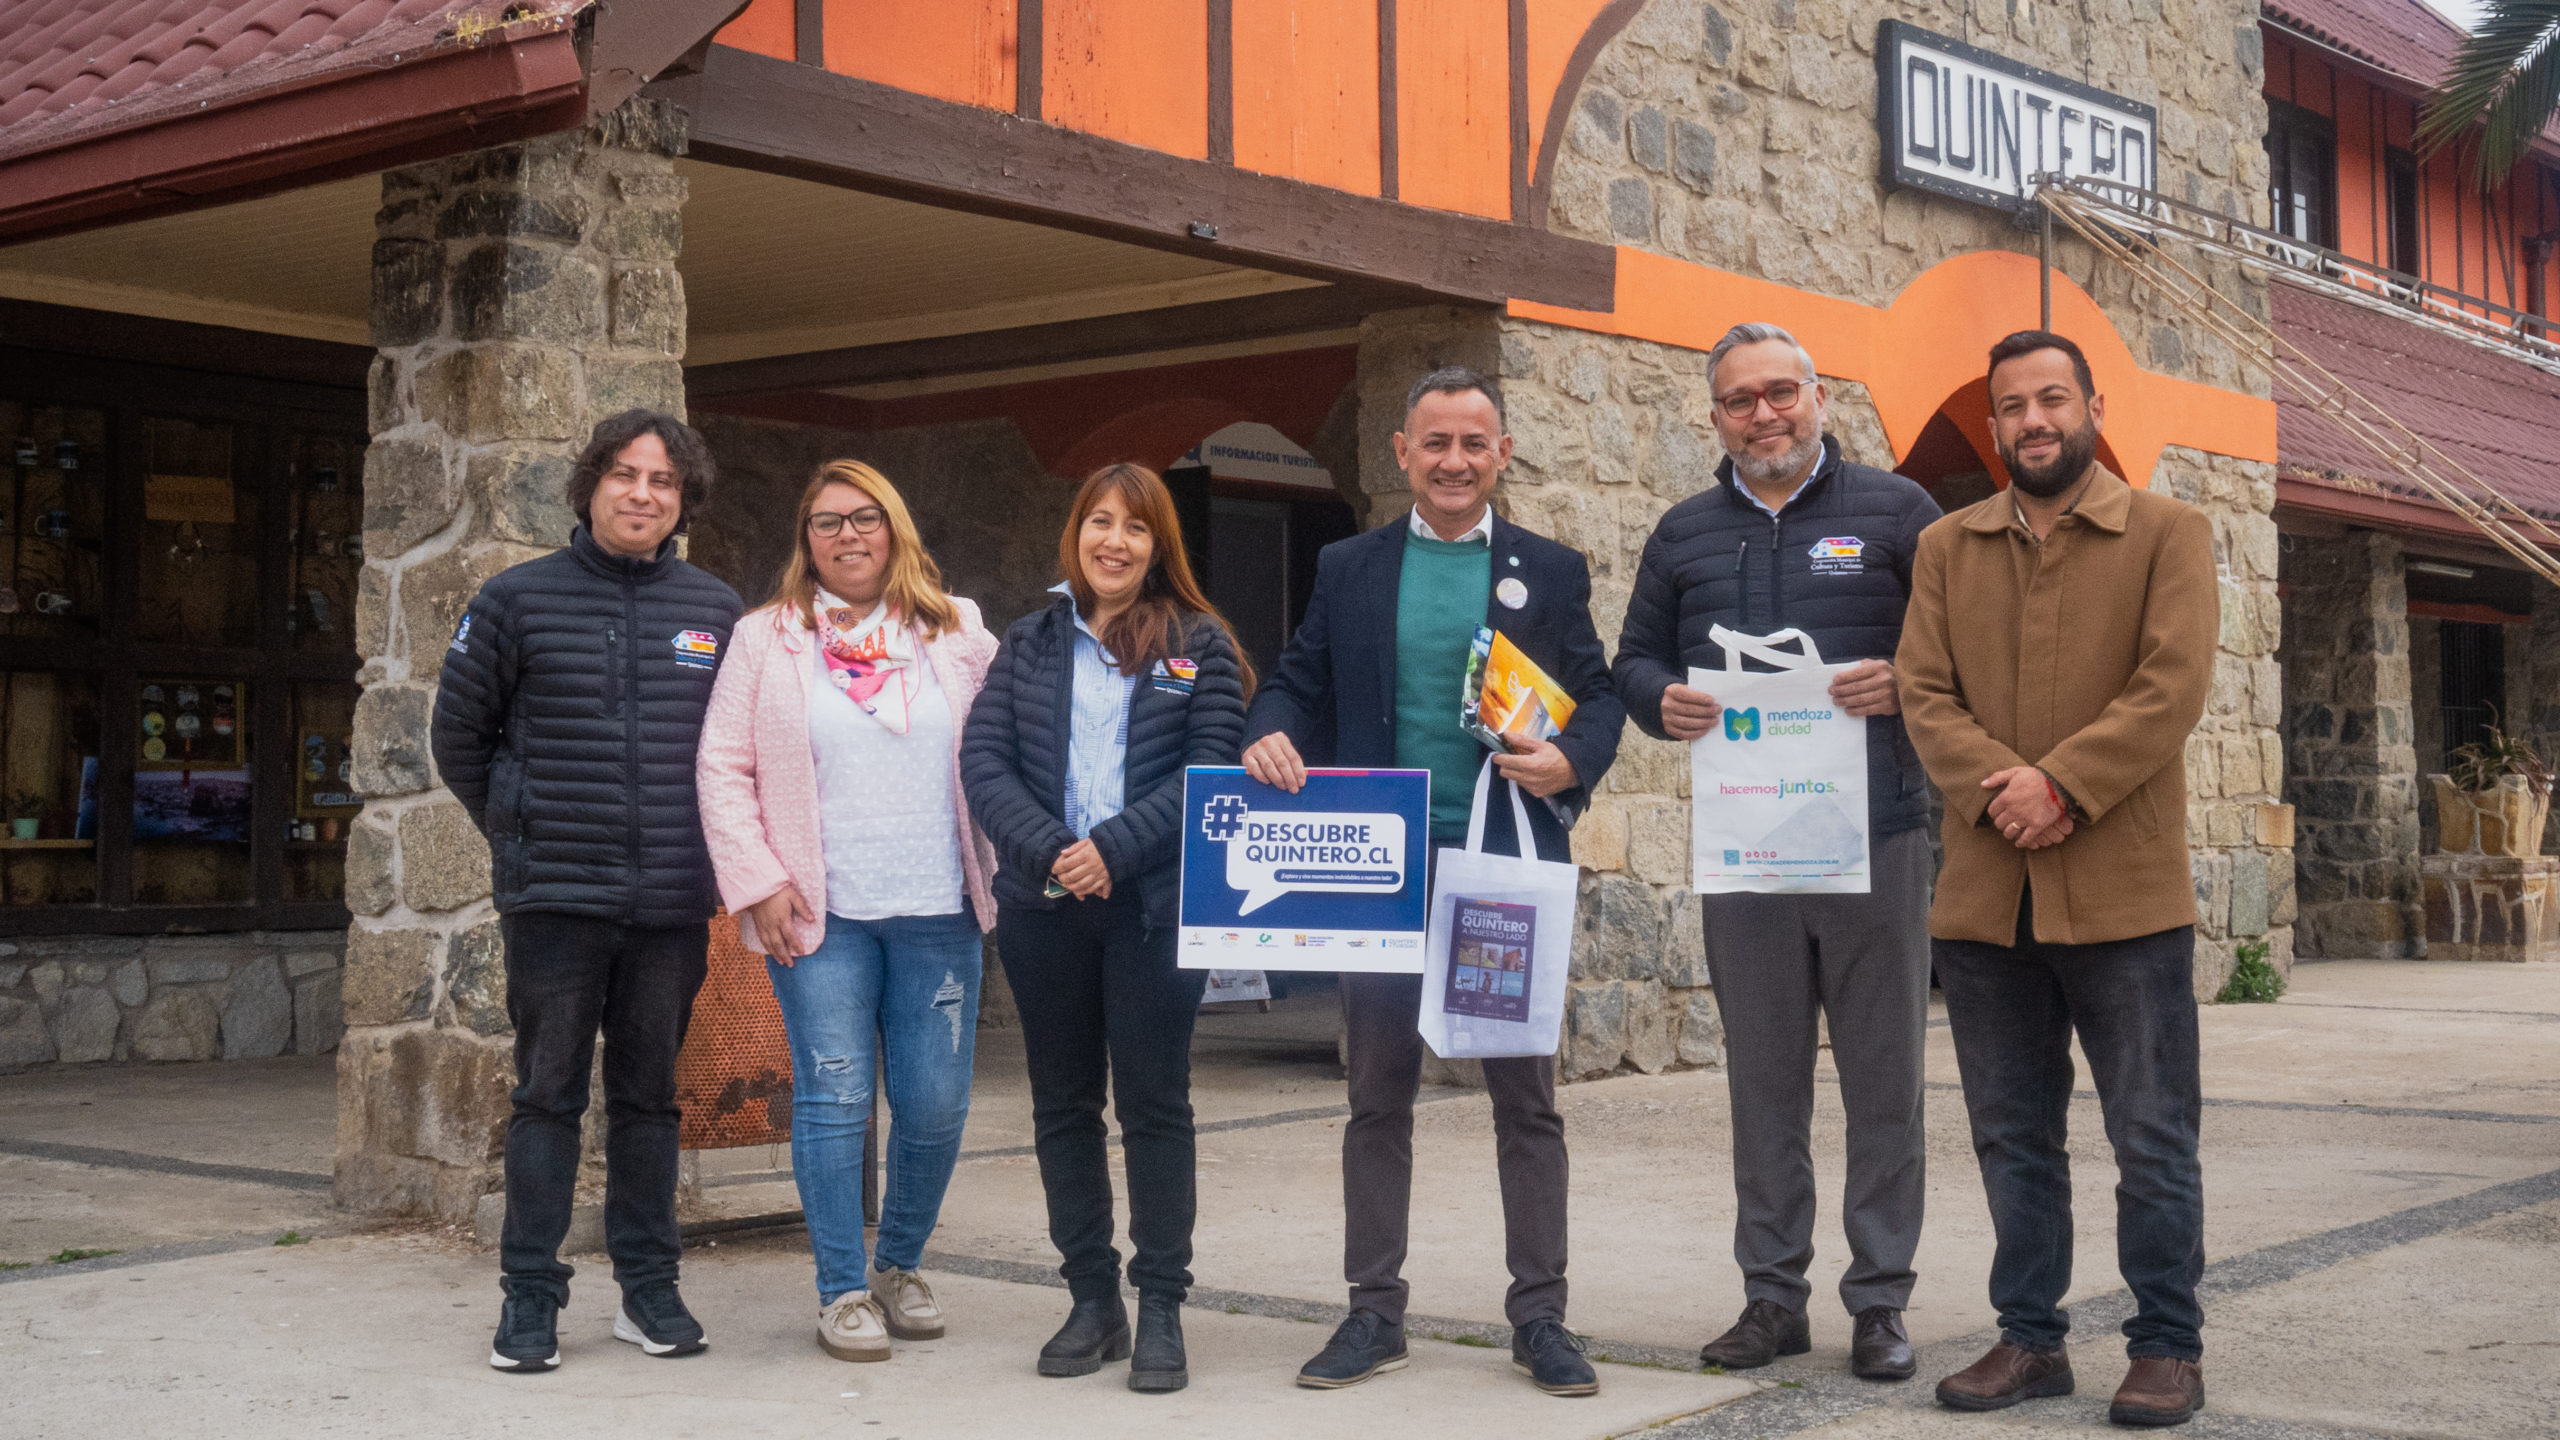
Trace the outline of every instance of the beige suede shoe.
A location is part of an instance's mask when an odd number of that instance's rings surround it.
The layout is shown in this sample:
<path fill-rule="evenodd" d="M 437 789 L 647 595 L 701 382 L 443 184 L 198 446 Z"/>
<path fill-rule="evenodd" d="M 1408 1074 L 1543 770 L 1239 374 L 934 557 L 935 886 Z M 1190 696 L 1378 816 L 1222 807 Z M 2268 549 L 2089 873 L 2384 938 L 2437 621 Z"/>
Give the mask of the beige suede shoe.
<path fill-rule="evenodd" d="M 819 1344 L 831 1355 L 841 1360 L 856 1362 L 884 1361 L 890 1357 L 890 1335 L 880 1302 L 868 1291 L 849 1292 L 822 1309 L 818 1329 Z"/>
<path fill-rule="evenodd" d="M 873 1277 L 875 1291 L 879 1294 L 888 1333 L 900 1340 L 940 1339 L 946 1334 L 945 1319 L 929 1286 L 914 1270 L 874 1270 Z"/>

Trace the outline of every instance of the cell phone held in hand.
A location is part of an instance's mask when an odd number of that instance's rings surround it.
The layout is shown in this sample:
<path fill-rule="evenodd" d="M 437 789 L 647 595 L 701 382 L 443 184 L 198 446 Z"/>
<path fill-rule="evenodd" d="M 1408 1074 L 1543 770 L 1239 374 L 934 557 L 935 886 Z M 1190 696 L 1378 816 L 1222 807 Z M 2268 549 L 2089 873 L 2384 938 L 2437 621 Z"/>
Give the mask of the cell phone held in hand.
<path fill-rule="evenodd" d="M 1048 879 L 1043 893 L 1045 898 L 1052 899 L 1060 899 L 1071 898 L 1071 892 L 1053 876 Z"/>

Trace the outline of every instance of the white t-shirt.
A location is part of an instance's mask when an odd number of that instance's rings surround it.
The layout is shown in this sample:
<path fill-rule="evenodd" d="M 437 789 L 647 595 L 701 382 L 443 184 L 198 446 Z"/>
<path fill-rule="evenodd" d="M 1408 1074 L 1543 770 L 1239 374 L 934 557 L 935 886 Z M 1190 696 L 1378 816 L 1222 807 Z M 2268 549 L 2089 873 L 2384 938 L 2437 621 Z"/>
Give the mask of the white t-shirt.
<path fill-rule="evenodd" d="M 953 777 L 954 713 L 918 643 L 915 670 L 921 684 L 910 708 L 910 729 L 903 736 L 888 729 L 832 684 L 817 644 L 807 648 L 808 725 L 816 774 L 828 914 L 859 920 L 959 913 L 968 906 L 959 848 Z"/>

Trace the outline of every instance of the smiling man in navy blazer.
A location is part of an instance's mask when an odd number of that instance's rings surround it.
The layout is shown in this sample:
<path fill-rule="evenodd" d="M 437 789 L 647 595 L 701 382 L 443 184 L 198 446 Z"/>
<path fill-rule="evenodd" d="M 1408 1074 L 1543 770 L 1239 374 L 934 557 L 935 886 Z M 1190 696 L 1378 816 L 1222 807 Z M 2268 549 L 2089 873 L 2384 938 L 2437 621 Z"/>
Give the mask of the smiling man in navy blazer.
<path fill-rule="evenodd" d="M 1484 749 L 1459 726 L 1464 673 L 1475 626 L 1497 628 L 1576 700 L 1572 721 L 1551 741 L 1525 740 L 1493 761 L 1501 775 L 1548 802 L 1527 807 L 1537 856 L 1568 861 L 1567 828 L 1615 757 L 1624 718 L 1589 611 L 1589 571 L 1581 554 L 1493 515 L 1489 499 L 1513 452 L 1496 383 L 1471 369 L 1436 369 L 1414 385 L 1394 448 L 1415 497 L 1414 509 L 1391 524 L 1325 548 L 1304 621 L 1257 694 L 1248 719 L 1244 765 L 1255 778 L 1296 792 L 1309 764 L 1430 770 L 1433 846 L 1463 843 Z M 1341 979 L 1348 1038 L 1350 1118 L 1344 1130 L 1345 1258 L 1351 1314 L 1297 1379 L 1308 1388 L 1343 1388 L 1407 1363 L 1403 1328 L 1413 1120 L 1423 1046 L 1418 1032 L 1421 976 L 1346 973 Z M 1497 1130 L 1515 1364 L 1548 1394 L 1589 1395 L 1598 1385 L 1578 1341 L 1564 1328 L 1567 1161 L 1551 1056 L 1484 1061 Z M 1488 806 L 1487 850 L 1522 854 L 1507 803 Z"/>

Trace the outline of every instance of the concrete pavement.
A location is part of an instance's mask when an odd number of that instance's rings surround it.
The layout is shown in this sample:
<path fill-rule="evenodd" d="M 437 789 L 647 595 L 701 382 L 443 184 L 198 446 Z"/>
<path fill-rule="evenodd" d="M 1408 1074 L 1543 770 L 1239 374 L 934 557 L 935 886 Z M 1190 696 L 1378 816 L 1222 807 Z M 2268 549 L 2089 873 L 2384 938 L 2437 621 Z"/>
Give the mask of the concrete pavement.
<path fill-rule="evenodd" d="M 123 1433 L 139 1422 L 178 1433 L 685 1433 L 939 1435 L 1292 1433 L 1389 1424 L 1411 1433 L 1669 1437 L 2093 1433 L 2122 1367 L 2108 1162 L 2093 1096 L 2073 1106 L 2080 1264 L 2073 1294 L 2081 1393 L 1985 1418 L 1936 1412 L 1925 1385 L 1989 1343 L 1988 1231 L 1945 1031 L 1930 1036 L 1931 1211 L 1909 1325 L 1925 1352 L 1919 1384 L 1876 1387 L 1845 1376 L 1848 1321 L 1837 1304 L 1837 1092 L 1821 1091 L 1815 1156 L 1826 1203 L 1817 1238 L 1813 1355 L 1740 1378 L 1672 1371 L 1737 1311 L 1723 1077 L 1715 1072 L 1615 1079 L 1562 1092 L 1574 1157 L 1573 1322 L 1609 1357 L 1598 1402 L 1547 1400 L 1511 1374 L 1499 1348 L 1502 1277 L 1489 1117 L 1480 1096 L 1444 1091 L 1419 1112 L 1413 1278 L 1419 1334 L 1414 1368 L 1339 1396 L 1295 1391 L 1287 1381 L 1338 1307 L 1340 1078 L 1322 1013 L 1204 1023 L 1196 1095 L 1205 1126 L 1192 1390 L 1168 1402 L 1129 1395 L 1113 1379 L 1039 1381 L 1027 1362 L 1058 1315 L 1015 1037 L 989 1032 L 964 1162 L 927 1265 L 955 1314 L 954 1336 L 875 1367 L 828 1362 L 806 1338 L 815 1302 L 799 1231 L 730 1238 L 688 1256 L 687 1293 L 716 1336 L 698 1361 L 650 1362 L 605 1337 L 611 1293 L 600 1262 L 582 1268 L 563 1372 L 536 1379 L 498 1376 L 480 1364 L 494 1312 L 493 1260 L 454 1234 L 358 1234 L 276 1249 L 275 1229 L 348 1228 L 308 1183 L 327 1168 L 326 1070 L 208 1065 L 0 1079 L 0 1261 L 31 1262 L 66 1246 L 127 1249 L 127 1256 L 0 1273 L 0 1362 L 13 1375 L 6 1430 L 38 1437 Z M 2209 1411 L 2186 1433 L 2288 1439 L 2379 1434 L 2525 1438 L 2560 1429 L 2560 967 L 2329 964 L 2300 967 L 2285 1003 L 2205 1012 Z M 708 1157 L 708 1200 L 732 1215 L 792 1207 L 786 1156 L 759 1149 Z M 221 1253 L 135 1264 L 197 1247 Z"/>

